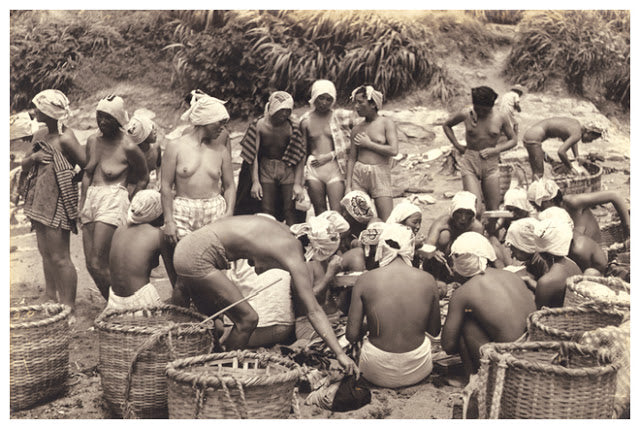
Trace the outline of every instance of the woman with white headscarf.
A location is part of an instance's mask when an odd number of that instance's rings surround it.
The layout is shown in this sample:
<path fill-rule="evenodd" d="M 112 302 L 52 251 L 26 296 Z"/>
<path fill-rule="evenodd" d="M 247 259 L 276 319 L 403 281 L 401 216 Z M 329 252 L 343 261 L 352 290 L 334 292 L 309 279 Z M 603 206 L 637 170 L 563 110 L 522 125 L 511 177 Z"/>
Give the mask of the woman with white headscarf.
<path fill-rule="evenodd" d="M 77 234 L 78 194 L 75 166 L 85 167 L 86 161 L 84 150 L 76 138 L 72 130 L 62 123 L 69 117 L 69 100 L 60 90 L 48 89 L 37 94 L 32 101 L 35 106 L 35 117 L 33 121 L 26 112 L 17 115 L 10 122 L 11 138 L 30 138 L 34 135 L 32 152 L 22 160 L 22 170 L 26 177 L 22 197 L 25 202 L 24 213 L 30 220 L 35 231 L 39 250 L 42 257 L 45 276 L 46 295 L 49 300 L 62 303 L 74 308 L 76 295 L 77 279 L 76 269 L 70 257 L 70 231 Z"/>

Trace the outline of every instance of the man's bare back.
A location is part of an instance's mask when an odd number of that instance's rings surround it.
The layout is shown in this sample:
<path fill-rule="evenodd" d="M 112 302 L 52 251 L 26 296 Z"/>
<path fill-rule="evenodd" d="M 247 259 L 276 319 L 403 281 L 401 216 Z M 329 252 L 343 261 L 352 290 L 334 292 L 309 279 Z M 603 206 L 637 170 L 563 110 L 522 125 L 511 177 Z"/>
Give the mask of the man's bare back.
<path fill-rule="evenodd" d="M 582 134 L 582 127 L 579 121 L 572 118 L 564 117 L 554 117 L 537 122 L 525 132 L 523 138 L 525 142 L 541 142 L 550 138 L 558 138 L 564 141 L 571 136 L 576 136 L 578 140 Z"/>

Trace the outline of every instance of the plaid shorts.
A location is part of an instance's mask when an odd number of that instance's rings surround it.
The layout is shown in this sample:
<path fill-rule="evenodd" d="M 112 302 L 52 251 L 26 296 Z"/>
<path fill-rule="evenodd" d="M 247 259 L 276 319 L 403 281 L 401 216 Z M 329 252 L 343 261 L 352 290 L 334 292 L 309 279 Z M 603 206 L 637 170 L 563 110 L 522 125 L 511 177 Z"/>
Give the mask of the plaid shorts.
<path fill-rule="evenodd" d="M 208 224 L 221 217 L 226 211 L 226 201 L 222 195 L 209 199 L 193 199 L 182 197 L 175 197 L 173 203 L 174 220 L 176 224 L 178 240 L 183 238 L 190 233 Z"/>

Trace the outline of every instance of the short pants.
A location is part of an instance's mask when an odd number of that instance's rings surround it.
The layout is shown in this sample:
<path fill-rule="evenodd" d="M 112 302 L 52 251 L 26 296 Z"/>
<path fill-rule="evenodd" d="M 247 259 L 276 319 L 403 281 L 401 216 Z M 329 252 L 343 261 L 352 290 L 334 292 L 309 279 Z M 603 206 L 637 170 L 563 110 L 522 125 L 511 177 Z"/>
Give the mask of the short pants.
<path fill-rule="evenodd" d="M 229 263 L 226 257 L 226 251 L 219 238 L 210 225 L 189 234 L 179 241 L 175 249 L 174 256 L 174 268 L 177 274 L 182 277 L 196 279 L 202 278 L 214 271 L 226 270 L 230 268 Z"/>
<path fill-rule="evenodd" d="M 315 181 L 323 183 L 326 185 L 345 180 L 338 163 L 335 159 L 318 167 L 312 167 L 310 161 L 306 163 L 305 170 L 306 181 Z"/>
<path fill-rule="evenodd" d="M 128 209 L 130 204 L 128 192 L 126 188 L 119 183 L 114 185 L 93 185 L 88 187 L 85 202 L 80 217 L 81 224 L 86 224 L 94 222 L 101 222 L 118 227 L 126 222 Z"/>
<path fill-rule="evenodd" d="M 109 296 L 107 305 L 104 311 L 113 310 L 122 310 L 160 305 L 161 304 L 161 300 L 155 287 L 152 283 L 148 283 L 137 291 L 132 295 L 127 297 L 121 297 L 114 294 L 112 288 L 109 289 Z"/>
<path fill-rule="evenodd" d="M 281 160 L 277 159 L 262 158 L 259 162 L 259 179 L 261 184 L 293 185 L 295 180 L 295 172 L 294 167 L 290 166 Z"/>
<path fill-rule="evenodd" d="M 295 319 L 295 331 L 297 340 L 305 339 L 306 340 L 311 341 L 319 337 L 319 335 L 309 320 L 307 316 L 301 316 Z M 336 311 L 335 313 L 329 314 L 328 313 L 327 318 L 332 325 L 340 320 L 340 312 Z"/>
<path fill-rule="evenodd" d="M 462 177 L 470 175 L 482 181 L 492 177 L 496 177 L 499 179 L 500 175 L 499 164 L 499 155 L 495 155 L 487 158 L 482 158 L 479 151 L 467 149 L 463 155 L 460 164 L 460 169 Z"/>
<path fill-rule="evenodd" d="M 360 190 L 369 194 L 372 198 L 387 197 L 393 197 L 391 181 L 391 171 L 388 163 L 384 164 L 364 164 L 358 161 L 353 166 L 352 186 L 353 190 Z"/>
<path fill-rule="evenodd" d="M 226 211 L 226 201 L 222 195 L 209 199 L 193 199 L 182 197 L 175 197 L 173 203 L 173 208 L 174 220 L 176 225 L 178 240 L 183 238 L 190 233 L 214 221 L 222 216 Z"/>

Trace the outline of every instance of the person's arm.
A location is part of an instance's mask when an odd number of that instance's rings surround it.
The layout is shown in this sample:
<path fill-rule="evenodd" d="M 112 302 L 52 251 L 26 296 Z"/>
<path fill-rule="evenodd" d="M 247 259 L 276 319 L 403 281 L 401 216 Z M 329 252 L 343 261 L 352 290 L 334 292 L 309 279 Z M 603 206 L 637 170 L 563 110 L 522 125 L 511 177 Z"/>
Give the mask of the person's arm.
<path fill-rule="evenodd" d="M 299 252 L 286 252 L 281 256 L 284 258 L 283 265 L 289 271 L 296 293 L 302 302 L 306 309 L 308 319 L 318 334 L 332 351 L 336 354 L 338 362 L 345 370 L 347 374 L 358 373 L 357 365 L 345 354 L 341 347 L 326 315 L 313 294 L 309 273 L 302 257 L 302 248 Z"/>
<path fill-rule="evenodd" d="M 175 182 L 176 169 L 177 165 L 177 157 L 178 145 L 182 142 L 178 141 L 170 141 L 165 151 L 163 162 L 161 168 L 161 200 L 164 217 L 164 234 L 165 240 L 168 240 L 171 245 L 175 246 L 177 242 L 177 229 L 173 214 L 173 186 Z"/>
<path fill-rule="evenodd" d="M 362 288 L 365 286 L 361 276 L 354 285 L 352 289 L 350 305 L 348 313 L 348 319 L 346 329 L 346 339 L 352 344 L 358 343 L 363 337 L 363 327 L 364 311 L 362 299 Z"/>
<path fill-rule="evenodd" d="M 222 154 L 222 165 L 221 169 L 222 173 L 222 183 L 224 190 L 224 197 L 226 204 L 226 213 L 222 216 L 232 216 L 234 211 L 236 195 L 236 188 L 233 174 L 233 170 L 231 156 L 228 150 L 225 148 L 219 152 Z"/>
<path fill-rule="evenodd" d="M 294 182 L 292 194 L 292 199 L 297 200 L 295 201 L 302 202 L 304 199 L 304 164 L 303 160 L 298 162 L 295 168 L 294 178 Z"/>
<path fill-rule="evenodd" d="M 599 245 L 595 244 L 595 248 L 591 260 L 591 266 L 597 270 L 602 274 L 604 274 L 606 270 L 608 263 L 607 256 Z"/>
<path fill-rule="evenodd" d="M 262 186 L 261 186 L 259 178 L 259 155 L 260 143 L 261 121 L 259 120 L 256 126 L 256 140 L 255 155 L 252 166 L 251 171 L 252 181 L 252 185 L 250 193 L 253 198 L 258 200 L 262 200 L 263 194 Z"/>
<path fill-rule="evenodd" d="M 133 184 L 141 181 L 148 183 L 149 179 L 146 158 L 140 148 L 127 138 L 125 138 L 124 147 L 125 154 L 129 165 L 129 170 L 132 181 Z"/>
<path fill-rule="evenodd" d="M 87 141 L 85 149 L 86 162 L 85 166 L 83 170 L 83 174 L 81 184 L 81 189 L 79 202 L 78 209 L 78 213 L 82 212 L 83 207 L 86 200 L 87 191 L 92 182 L 96 164 L 95 158 L 94 160 L 92 156 L 94 154 L 94 150 L 96 142 L 95 136 L 90 136 Z"/>
<path fill-rule="evenodd" d="M 164 240 L 162 240 L 160 251 L 161 256 L 163 260 L 164 266 L 172 287 L 175 288 L 177 280 L 177 274 L 173 265 L 173 248 Z M 161 240 L 164 234 L 161 231 Z"/>
<path fill-rule="evenodd" d="M 432 336 L 435 337 L 440 333 L 441 329 L 440 306 L 439 303 L 439 293 L 436 284 L 435 280 L 433 280 L 433 287 L 434 291 L 431 304 L 430 315 L 427 327 L 427 333 Z"/>
<path fill-rule="evenodd" d="M 330 260 L 327 267 L 326 272 L 321 276 L 314 277 L 313 282 L 313 293 L 316 298 L 325 292 L 328 286 L 334 278 L 337 273 L 342 269 L 342 259 L 339 255 L 334 255 Z"/>
<path fill-rule="evenodd" d="M 80 144 L 71 129 L 68 127 L 60 138 L 60 145 L 63 150 L 64 155 L 74 164 L 78 165 L 82 168 L 84 168 L 87 162 L 86 150 Z"/>
<path fill-rule="evenodd" d="M 32 147 L 32 152 L 28 155 L 22 159 L 21 163 L 22 171 L 28 172 L 35 164 L 39 163 L 43 163 L 47 156 L 43 150 L 34 151 Z"/>
<path fill-rule="evenodd" d="M 345 194 L 349 193 L 352 188 L 352 180 L 354 165 L 357 159 L 357 146 L 354 142 L 354 138 L 356 134 L 355 128 L 352 132 L 351 137 L 350 149 L 347 164 L 345 179 Z"/>
<path fill-rule="evenodd" d="M 465 316 L 466 304 L 464 290 L 459 288 L 453 292 L 449 305 L 446 319 L 443 329 L 442 327 L 441 344 L 442 348 L 446 353 L 451 354 L 458 353 L 459 341 L 462 331 Z"/>
<path fill-rule="evenodd" d="M 571 148 L 575 158 L 577 160 L 579 156 L 578 151 L 578 142 L 580 141 L 581 137 L 579 130 L 577 132 L 572 132 L 571 134 L 563 143 L 559 148 L 557 153 L 562 162 L 570 169 L 574 169 L 573 168 L 570 161 L 567 155 L 567 149 Z"/>
<path fill-rule="evenodd" d="M 517 142 L 517 137 L 509 120 L 505 114 L 501 114 L 502 120 L 502 125 L 501 130 L 507 138 L 507 141 L 502 143 L 498 143 L 495 147 L 491 148 L 486 148 L 480 151 L 480 155 L 483 159 L 493 155 L 497 155 L 504 151 L 508 150 L 516 146 Z"/>
<path fill-rule="evenodd" d="M 391 120 L 385 120 L 385 136 L 386 142 L 382 144 L 373 142 L 366 132 L 361 132 L 355 135 L 353 139 L 354 142 L 358 147 L 370 150 L 387 157 L 392 157 L 398 154 L 398 148 L 397 131 L 395 123 Z"/>
<path fill-rule="evenodd" d="M 580 194 L 573 194 L 564 196 L 563 200 L 570 210 L 575 211 L 579 211 L 599 205 L 609 203 L 613 204 L 620 219 L 625 232 L 625 238 L 630 237 L 630 215 L 625 201 L 619 193 L 612 191 L 597 191 L 595 192 Z"/>
<path fill-rule="evenodd" d="M 454 126 L 464 121 L 466 117 L 466 114 L 462 112 L 458 112 L 447 119 L 443 125 L 443 129 L 444 133 L 449 140 L 453 145 L 460 153 L 464 153 L 466 151 L 466 147 L 462 146 L 458 141 L 452 128 Z"/>

